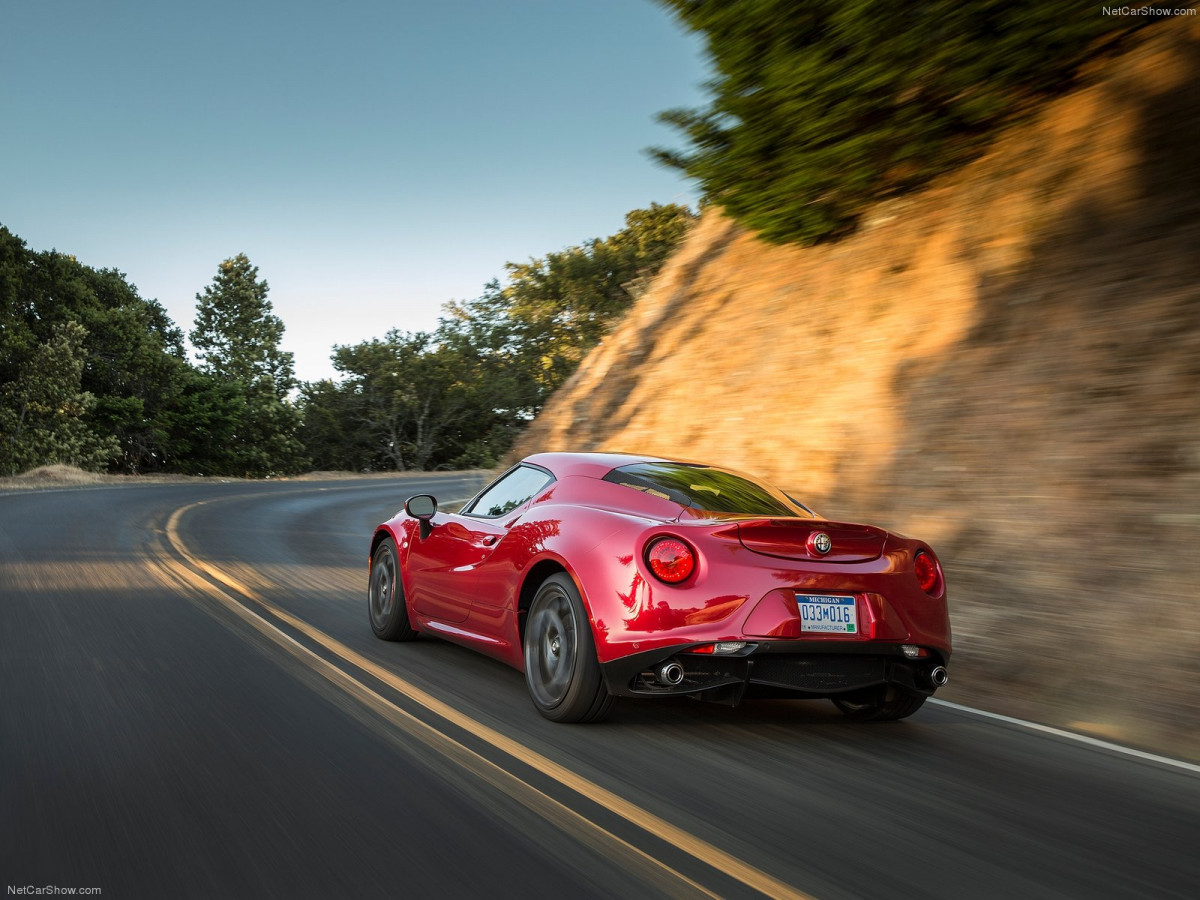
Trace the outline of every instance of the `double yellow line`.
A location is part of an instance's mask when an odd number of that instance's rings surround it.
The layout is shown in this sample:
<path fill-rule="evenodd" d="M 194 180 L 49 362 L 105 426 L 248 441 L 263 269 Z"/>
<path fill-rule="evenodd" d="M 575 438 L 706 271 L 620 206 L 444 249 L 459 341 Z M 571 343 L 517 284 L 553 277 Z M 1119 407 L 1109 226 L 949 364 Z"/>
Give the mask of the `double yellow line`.
<path fill-rule="evenodd" d="M 468 734 L 515 759 L 529 765 L 588 800 L 729 877 L 769 897 L 785 900 L 813 900 L 806 894 L 693 835 L 488 726 L 468 716 L 269 601 L 216 566 L 192 553 L 180 536 L 179 525 L 186 513 L 213 501 L 200 501 L 175 510 L 166 524 L 166 538 L 181 560 L 158 560 L 159 564 L 180 580 L 209 594 L 247 625 L 378 714 L 552 822 L 568 828 L 594 846 L 619 853 L 642 876 L 674 896 L 718 896 L 689 877 L 658 860 L 403 709 L 318 655 L 214 583 L 249 601 L 326 650 Z"/>

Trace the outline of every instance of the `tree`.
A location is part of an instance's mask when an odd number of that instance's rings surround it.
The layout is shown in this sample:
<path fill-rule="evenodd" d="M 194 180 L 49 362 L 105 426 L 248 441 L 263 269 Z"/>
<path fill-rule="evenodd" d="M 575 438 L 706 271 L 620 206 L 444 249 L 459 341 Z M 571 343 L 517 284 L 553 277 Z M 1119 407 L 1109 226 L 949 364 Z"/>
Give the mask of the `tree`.
<path fill-rule="evenodd" d="M 141 298 L 123 274 L 114 269 L 98 270 L 80 263 L 72 256 L 54 251 L 32 252 L 12 232 L 0 227 L 0 385 L 16 382 L 38 346 L 52 342 L 57 327 L 73 322 L 84 327 L 80 392 L 93 396 L 81 418 L 91 432 L 115 437 L 121 446 L 110 465 L 130 472 L 166 467 L 164 405 L 178 394 L 185 367 L 181 334 L 158 302 Z"/>
<path fill-rule="evenodd" d="M 284 330 L 283 322 L 273 314 L 266 280 L 258 280 L 258 270 L 243 253 L 222 262 L 212 283 L 197 295 L 197 312 L 194 328 L 188 336 L 203 361 L 201 372 L 236 388 L 242 401 L 230 437 L 227 474 L 262 476 L 299 471 L 308 464 L 299 439 L 300 421 L 298 410 L 287 398 L 294 385 L 292 354 L 279 349 Z"/>
<path fill-rule="evenodd" d="M 298 434 L 298 413 L 285 397 L 292 384 L 291 357 L 277 347 L 284 328 L 266 301 L 266 287 L 244 256 L 225 261 L 211 287 L 197 297 L 203 308 L 195 338 L 207 347 L 207 371 L 199 372 L 184 357 L 183 336 L 157 301 L 143 299 L 121 271 L 88 267 L 67 253 L 30 251 L 19 237 L 0 227 L 0 471 L 14 471 L 52 461 L 92 467 L 103 464 L 126 471 L 172 470 L 198 474 L 264 475 L 298 470 L 306 464 Z"/>
<path fill-rule="evenodd" d="M 385 338 L 334 348 L 333 362 L 344 379 L 301 386 L 305 443 L 322 465 L 354 469 L 427 469 L 439 467 L 491 467 L 504 457 L 519 432 L 617 318 L 626 311 L 687 232 L 696 217 L 685 206 L 652 204 L 648 209 L 631 211 L 621 232 L 519 264 L 509 264 L 510 283 L 488 282 L 479 298 L 448 304 L 434 333 L 390 331 Z"/>
<path fill-rule="evenodd" d="M 372 471 L 380 468 L 378 449 L 367 426 L 363 397 L 349 383 L 326 379 L 317 381 L 300 384 L 298 403 L 302 418 L 301 440 L 315 469 L 325 471 Z"/>
<path fill-rule="evenodd" d="M 470 382 L 467 361 L 452 348 L 436 346 L 430 333 L 407 334 L 394 329 L 384 339 L 335 348 L 334 366 L 350 377 L 349 387 L 359 397 L 358 414 L 362 429 L 369 435 L 376 455 L 390 468 L 426 470 L 445 453 L 437 453 L 448 432 L 478 412 L 478 387 Z"/>
<path fill-rule="evenodd" d="M 585 355 L 632 305 L 694 223 L 696 217 L 686 206 L 653 204 L 647 209 L 635 210 L 626 215 L 626 228 L 607 238 L 594 240 L 520 264 L 507 263 L 510 282 L 504 290 L 506 313 L 516 334 L 522 365 L 532 372 L 541 392 L 534 411 L 573 373 Z"/>
<path fill-rule="evenodd" d="M 703 34 L 714 70 L 712 103 L 707 109 L 667 111 L 660 118 L 683 132 L 689 151 L 653 150 L 657 158 L 699 180 L 708 198 L 769 240 L 811 243 L 851 231 L 867 204 L 913 190 L 980 155 L 997 129 L 1027 111 L 1040 98 L 1067 85 L 1081 62 L 1096 51 L 1096 41 L 1144 24 L 1150 17 L 1101 16 L 1096 7 L 1067 0 L 810 0 L 661 0 L 689 30 Z"/>
<path fill-rule="evenodd" d="M 258 268 L 252 265 L 244 253 L 222 261 L 212 283 L 196 296 L 197 308 L 195 327 L 188 336 L 203 363 L 201 369 L 224 380 L 251 386 L 266 379 L 281 401 L 294 386 L 293 355 L 279 348 L 285 330 L 282 320 L 273 314 L 271 304 L 267 297 L 269 286 L 265 280 L 258 280 Z"/>
<path fill-rule="evenodd" d="M 157 301 L 143 299 L 118 270 L 97 270 L 77 264 L 85 291 L 94 300 L 79 309 L 80 321 L 88 329 L 87 354 L 82 387 L 97 397 L 91 420 L 95 429 L 114 436 L 120 445 L 119 467 L 128 472 L 144 472 L 166 467 L 164 418 L 166 405 L 178 394 L 184 368 L 182 334 Z"/>
<path fill-rule="evenodd" d="M 50 341 L 32 350 L 20 366 L 16 379 L 0 386 L 0 468 L 12 475 L 42 465 L 58 463 L 89 469 L 102 469 L 120 449 L 114 437 L 98 435 L 87 425 L 86 416 L 96 402 L 94 396 L 79 389 L 84 363 L 86 329 L 75 321 L 55 325 Z"/>
<path fill-rule="evenodd" d="M 479 297 L 463 302 L 453 301 L 446 304 L 434 337 L 438 345 L 449 349 L 458 355 L 463 364 L 472 367 L 480 384 L 488 392 L 490 405 L 497 417 L 496 423 L 503 431 L 532 419 L 544 400 L 545 391 L 539 378 L 529 340 L 529 323 L 518 319 L 513 313 L 511 295 L 495 280 L 491 280 Z M 507 451 L 505 446 L 496 452 L 497 459 Z"/>
<path fill-rule="evenodd" d="M 182 360 L 178 360 L 176 377 L 171 380 L 171 392 L 161 399 L 159 454 L 165 469 L 192 475 L 219 475 L 242 474 L 247 470 L 238 452 L 239 440 L 238 430 L 242 423 L 245 398 L 241 384 L 221 380 L 212 375 L 200 372 Z"/>
<path fill-rule="evenodd" d="M 0 226 L 0 384 L 10 384 L 19 377 L 24 363 L 39 341 L 39 336 L 33 329 L 40 318 L 32 294 L 27 285 L 28 275 L 34 264 L 34 254 L 27 249 L 24 242 L 5 227 Z"/>

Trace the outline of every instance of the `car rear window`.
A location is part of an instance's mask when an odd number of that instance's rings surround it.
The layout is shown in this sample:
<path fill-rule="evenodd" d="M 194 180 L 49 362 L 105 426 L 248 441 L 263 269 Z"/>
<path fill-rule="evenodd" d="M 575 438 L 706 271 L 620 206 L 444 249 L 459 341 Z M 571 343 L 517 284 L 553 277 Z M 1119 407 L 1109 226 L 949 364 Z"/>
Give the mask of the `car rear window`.
<path fill-rule="evenodd" d="M 752 481 L 735 473 L 709 467 L 668 462 L 646 462 L 616 468 L 604 476 L 604 480 L 645 492 L 705 513 L 736 515 L 758 515 L 776 517 L 812 517 L 811 513 L 774 489 Z"/>

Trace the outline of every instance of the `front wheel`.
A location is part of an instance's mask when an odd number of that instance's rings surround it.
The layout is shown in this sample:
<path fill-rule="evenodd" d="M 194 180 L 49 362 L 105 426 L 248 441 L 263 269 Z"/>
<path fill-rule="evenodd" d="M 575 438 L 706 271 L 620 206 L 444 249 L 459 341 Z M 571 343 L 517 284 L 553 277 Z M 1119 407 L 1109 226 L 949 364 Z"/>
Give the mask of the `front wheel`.
<path fill-rule="evenodd" d="M 375 550 L 371 562 L 368 595 L 368 607 L 370 623 L 374 634 L 381 639 L 391 641 L 407 641 L 415 639 L 418 634 L 409 622 L 401 579 L 395 542 L 390 537 L 384 539 Z"/>
<path fill-rule="evenodd" d="M 599 721 L 610 712 L 615 699 L 605 688 L 588 619 L 575 584 L 567 574 L 561 573 L 550 577 L 540 586 L 530 606 L 524 636 L 524 654 L 526 682 L 532 701 L 542 715 L 554 721 L 579 723 Z"/>
<path fill-rule="evenodd" d="M 883 686 L 862 691 L 855 691 L 841 697 L 832 698 L 833 704 L 848 718 L 859 721 L 891 721 L 906 718 L 919 710 L 926 700 L 926 696 L 892 686 Z"/>

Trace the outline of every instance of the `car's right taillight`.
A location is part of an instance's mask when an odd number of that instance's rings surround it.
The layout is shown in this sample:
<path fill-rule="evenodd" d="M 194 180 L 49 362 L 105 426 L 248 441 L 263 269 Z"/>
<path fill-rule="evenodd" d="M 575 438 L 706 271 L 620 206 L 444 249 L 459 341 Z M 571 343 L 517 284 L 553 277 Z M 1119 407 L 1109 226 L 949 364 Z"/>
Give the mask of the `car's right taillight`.
<path fill-rule="evenodd" d="M 919 585 L 924 592 L 931 595 L 937 594 L 941 589 L 942 578 L 939 564 L 931 552 L 923 551 L 918 551 L 914 558 L 914 571 Z"/>
<path fill-rule="evenodd" d="M 661 581 L 672 584 L 680 583 L 690 576 L 695 566 L 695 557 L 690 547 L 680 539 L 672 537 L 661 537 L 652 541 L 647 547 L 645 553 L 646 562 L 652 573 Z"/>

